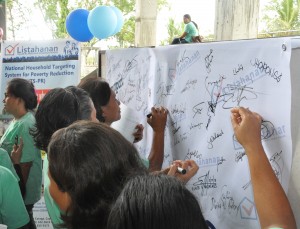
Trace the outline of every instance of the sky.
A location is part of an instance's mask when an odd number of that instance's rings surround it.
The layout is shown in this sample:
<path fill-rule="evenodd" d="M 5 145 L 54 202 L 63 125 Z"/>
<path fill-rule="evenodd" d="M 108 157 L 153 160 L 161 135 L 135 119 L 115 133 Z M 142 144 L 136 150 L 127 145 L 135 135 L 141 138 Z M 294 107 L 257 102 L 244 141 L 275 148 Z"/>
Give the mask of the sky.
<path fill-rule="evenodd" d="M 166 28 L 167 26 L 168 18 L 173 17 L 177 23 L 182 23 L 182 16 L 185 14 L 190 14 L 192 18 L 198 25 L 200 30 L 200 34 L 203 35 L 213 34 L 214 30 L 215 4 L 215 0 L 169 0 L 170 7 L 172 8 L 163 10 L 158 13 L 157 22 L 157 42 L 159 45 L 159 41 L 167 38 L 167 32 Z M 29 17 L 30 21 L 28 25 L 19 30 L 18 35 L 18 40 L 40 40 L 51 39 L 51 31 L 44 22 L 43 24 L 43 18 L 40 11 L 34 9 L 33 4 L 33 0 L 26 0 L 26 6 L 30 7 L 33 12 Z M 260 0 L 261 4 L 261 10 L 269 0 Z"/>

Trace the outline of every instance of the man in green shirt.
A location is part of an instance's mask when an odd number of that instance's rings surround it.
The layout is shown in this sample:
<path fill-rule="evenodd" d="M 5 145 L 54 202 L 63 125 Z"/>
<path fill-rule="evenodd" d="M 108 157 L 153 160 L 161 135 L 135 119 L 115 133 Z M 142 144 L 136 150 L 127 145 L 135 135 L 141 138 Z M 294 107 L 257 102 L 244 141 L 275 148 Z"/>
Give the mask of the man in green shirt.
<path fill-rule="evenodd" d="M 197 29 L 197 24 L 192 21 L 191 22 L 191 17 L 189 14 L 185 14 L 183 17 L 183 20 L 185 24 L 185 28 L 184 32 L 179 38 L 175 38 L 172 43 L 173 44 L 190 43 L 192 42 L 193 37 L 199 36 L 198 27 Z"/>

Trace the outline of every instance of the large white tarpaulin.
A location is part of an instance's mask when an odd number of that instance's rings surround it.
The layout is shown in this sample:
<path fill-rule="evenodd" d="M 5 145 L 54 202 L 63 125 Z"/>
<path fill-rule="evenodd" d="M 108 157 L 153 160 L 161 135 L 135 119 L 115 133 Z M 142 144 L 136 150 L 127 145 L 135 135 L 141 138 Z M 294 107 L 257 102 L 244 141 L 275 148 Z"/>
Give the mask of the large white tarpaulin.
<path fill-rule="evenodd" d="M 152 106 L 164 106 L 168 108 L 169 112 L 165 136 L 164 166 L 168 166 L 175 159 L 192 159 L 196 161 L 201 169 L 187 185 L 190 190 L 196 195 L 201 205 L 204 216 L 217 228 L 259 228 L 259 221 L 254 201 L 247 159 L 243 148 L 236 140 L 230 123 L 230 109 L 234 107 L 243 106 L 259 113 L 263 116 L 262 131 L 262 141 L 267 155 L 276 175 L 286 192 L 289 182 L 292 157 L 292 149 L 290 123 L 291 99 L 290 67 L 291 49 L 291 38 L 251 40 L 169 46 L 153 48 L 139 48 L 106 51 L 106 77 L 112 88 L 121 102 L 145 116 L 150 111 Z M 151 131 L 148 127 L 143 141 L 137 146 L 141 154 L 145 156 L 149 153 L 152 139 Z M 147 126 L 145 117 L 143 126 Z"/>

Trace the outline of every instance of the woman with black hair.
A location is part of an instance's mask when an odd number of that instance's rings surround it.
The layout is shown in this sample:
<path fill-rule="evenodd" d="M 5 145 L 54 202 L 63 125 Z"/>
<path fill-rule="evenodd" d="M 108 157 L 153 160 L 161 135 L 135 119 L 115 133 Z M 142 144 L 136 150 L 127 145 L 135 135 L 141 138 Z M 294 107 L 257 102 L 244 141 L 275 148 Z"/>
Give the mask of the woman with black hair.
<path fill-rule="evenodd" d="M 185 25 L 185 28 L 183 33 L 182 34 L 179 38 L 174 38 L 174 39 L 171 44 L 178 44 L 189 43 L 193 42 L 193 38 L 199 36 L 199 33 L 197 24 L 191 20 L 191 16 L 189 14 L 185 14 L 183 17 L 183 21 Z"/>
<path fill-rule="evenodd" d="M 36 115 L 36 130 L 33 134 L 36 144 L 39 148 L 45 150 L 49 158 L 49 167 L 47 157 L 44 161 L 44 192 L 45 200 L 49 215 L 53 224 L 54 228 L 59 228 L 63 225 L 68 228 L 99 228 L 90 226 L 94 223 L 102 228 L 107 219 L 108 214 L 102 206 L 109 206 L 117 197 L 126 179 L 131 175 L 131 171 L 135 172 L 141 170 L 143 173 L 145 169 L 137 155 L 134 147 L 117 132 L 113 130 L 107 125 L 101 125 L 101 131 L 98 133 L 93 126 L 97 127 L 96 111 L 92 102 L 87 92 L 82 89 L 72 86 L 65 89 L 59 88 L 53 89 L 47 93 L 40 103 Z M 59 139 L 55 137 L 56 141 L 49 146 L 50 139 L 54 132 L 62 128 L 66 127 L 79 120 L 87 120 L 94 121 L 88 124 L 89 128 L 87 130 L 79 125 L 74 128 L 70 128 L 67 135 L 62 135 Z M 196 173 L 195 168 L 187 168 L 187 173 L 179 177 L 179 179 L 187 180 Z M 98 187 L 102 185 L 108 189 L 105 191 Z M 99 189 L 99 194 L 93 192 Z M 178 164 L 172 166 L 170 170 L 174 170 L 174 166 Z M 133 155 L 128 155 L 129 150 Z M 92 220 L 87 222 L 85 218 Z M 69 195 L 59 195 L 67 193 Z M 70 204 L 71 199 L 74 204 Z M 102 132 L 101 136 L 97 135 Z"/>
<path fill-rule="evenodd" d="M 120 108 L 120 103 L 116 96 L 114 91 L 110 87 L 108 83 L 104 80 L 98 77 L 99 78 L 93 78 L 83 79 L 78 86 L 88 92 L 95 106 L 97 117 L 98 120 L 110 126 L 112 123 L 121 119 Z M 149 169 L 149 171 L 157 171 L 161 170 L 163 161 L 164 149 L 164 133 L 167 119 L 168 111 L 165 107 L 156 108 L 153 107 L 151 110 L 151 114 L 147 119 L 147 123 L 152 127 L 153 131 L 153 137 L 152 146 L 147 160 L 143 159 L 144 163 Z M 135 127 L 137 131 L 133 134 L 135 138 L 135 142 L 141 140 L 143 136 L 143 131 L 144 127 L 140 124 Z"/>
<path fill-rule="evenodd" d="M 22 151 L 22 155 L 20 163 L 21 171 L 23 180 L 26 185 L 26 193 L 24 198 L 24 202 L 30 218 L 30 228 L 36 228 L 32 212 L 33 205 L 40 199 L 41 195 L 42 171 L 41 154 L 39 149 L 34 144 L 33 137 L 29 134 L 30 130 L 34 128 L 35 122 L 33 111 L 37 105 L 37 98 L 34 86 L 31 81 L 19 78 L 15 78 L 8 82 L 5 93 L 5 97 L 3 101 L 5 111 L 14 116 L 14 118 L 5 132 L 0 141 L 1 148 L 3 148 L 8 152 L 12 152 L 16 140 L 22 137 L 24 145 Z"/>
<path fill-rule="evenodd" d="M 112 205 L 122 190 L 127 179 L 138 174 L 147 174 L 147 170 L 143 165 L 134 146 L 127 141 L 121 134 L 110 127 L 100 123 L 95 123 L 88 121 L 80 121 L 69 126 L 54 133 L 48 147 L 50 185 L 49 190 L 51 195 L 64 213 L 62 216 L 66 227 L 74 229 L 106 228 L 107 219 Z"/>
<path fill-rule="evenodd" d="M 193 194 L 186 188 L 184 184 L 177 179 L 171 176 L 161 175 L 149 175 L 147 176 L 137 176 L 128 181 L 112 208 L 108 221 L 107 229 L 171 229 L 178 228 L 201 229 L 208 229 L 197 200 Z"/>
<path fill-rule="evenodd" d="M 57 130 L 68 126 L 78 120 L 91 120 L 97 123 L 96 112 L 93 103 L 88 94 L 83 90 L 73 86 L 65 88 L 54 88 L 47 93 L 41 101 L 35 115 L 36 121 L 36 129 L 30 133 L 34 136 L 35 143 L 38 148 L 47 152 L 50 139 L 53 133 Z M 50 181 L 48 175 L 48 161 L 46 156 L 43 163 L 44 183 L 44 195 L 46 206 L 54 228 L 58 228 L 59 224 L 63 222 L 60 217 L 61 213 L 58 207 L 50 195 L 49 190 Z"/>

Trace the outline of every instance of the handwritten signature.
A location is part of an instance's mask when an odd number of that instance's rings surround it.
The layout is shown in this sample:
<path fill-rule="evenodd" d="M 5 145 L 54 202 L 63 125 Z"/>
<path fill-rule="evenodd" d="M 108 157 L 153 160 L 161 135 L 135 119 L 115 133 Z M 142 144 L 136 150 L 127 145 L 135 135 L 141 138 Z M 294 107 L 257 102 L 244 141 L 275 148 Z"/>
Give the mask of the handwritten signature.
<path fill-rule="evenodd" d="M 211 136 L 207 142 L 208 142 L 208 149 L 212 149 L 213 147 L 213 142 L 217 139 L 221 137 L 224 133 L 222 129 L 219 133 L 215 133 Z"/>

